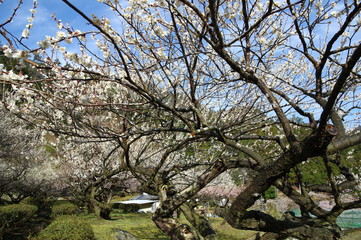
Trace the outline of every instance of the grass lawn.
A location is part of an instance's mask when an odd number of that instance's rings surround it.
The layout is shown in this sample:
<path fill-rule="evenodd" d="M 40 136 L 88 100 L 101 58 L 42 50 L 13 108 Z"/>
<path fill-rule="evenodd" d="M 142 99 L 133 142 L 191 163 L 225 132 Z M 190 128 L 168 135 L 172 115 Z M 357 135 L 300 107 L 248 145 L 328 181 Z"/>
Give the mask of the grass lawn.
<path fill-rule="evenodd" d="M 138 213 L 123 213 L 118 210 L 113 210 L 112 215 L 111 213 L 112 220 L 98 220 L 94 214 L 84 215 L 81 217 L 90 223 L 93 228 L 95 235 L 98 240 L 115 240 L 116 230 L 121 230 L 129 232 L 139 239 L 144 239 L 153 240 L 157 239 L 162 240 L 169 240 L 169 238 L 158 229 L 152 221 L 150 214 Z M 220 218 L 210 218 L 211 223 L 216 232 L 216 240 L 227 240 L 256 239 L 258 232 L 254 231 L 247 231 L 234 229 Z M 354 230 L 350 231 L 346 231 L 343 239 L 348 240 L 361 239 L 361 230 Z M 187 222 L 182 215 L 180 222 Z"/>
<path fill-rule="evenodd" d="M 112 220 L 98 220 L 94 214 L 85 215 L 81 216 L 88 221 L 93 228 L 95 235 L 98 240 L 115 240 L 116 230 L 123 230 L 128 232 L 140 239 L 154 239 L 165 240 L 169 238 L 158 229 L 153 222 L 150 214 L 138 213 L 123 213 L 120 211 L 115 210 L 111 213 Z M 217 239 L 222 240 L 251 239 L 256 237 L 257 232 L 253 231 L 245 231 L 234 229 L 226 223 L 220 218 L 211 218 L 210 221 L 216 232 Z M 180 221 L 186 221 L 182 215 Z"/>
<path fill-rule="evenodd" d="M 141 239 L 168 239 L 155 225 L 150 218 L 151 218 L 151 215 L 139 213 L 122 213 L 114 209 L 111 215 L 112 220 L 98 220 L 94 214 L 84 215 L 83 218 L 86 219 L 93 228 L 95 235 L 98 240 L 115 240 L 116 230 L 123 230 L 128 232 Z"/>

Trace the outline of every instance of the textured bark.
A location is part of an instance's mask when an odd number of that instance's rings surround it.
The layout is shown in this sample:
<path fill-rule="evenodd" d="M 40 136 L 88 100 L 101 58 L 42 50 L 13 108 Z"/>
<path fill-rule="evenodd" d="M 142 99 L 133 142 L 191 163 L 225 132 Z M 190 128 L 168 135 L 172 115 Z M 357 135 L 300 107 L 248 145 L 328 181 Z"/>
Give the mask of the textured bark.
<path fill-rule="evenodd" d="M 208 220 L 205 217 L 201 216 L 195 212 L 192 206 L 190 206 L 187 202 L 180 207 L 183 213 L 186 218 L 192 225 L 201 236 L 203 239 L 210 240 L 214 240 L 215 238 L 215 232 L 212 227 Z"/>
<path fill-rule="evenodd" d="M 198 234 L 191 227 L 186 224 L 180 224 L 177 220 L 172 218 L 174 212 L 178 209 L 205 186 L 214 179 L 227 169 L 225 163 L 220 159 L 213 163 L 213 165 L 201 174 L 195 182 L 176 194 L 169 194 L 169 192 L 165 192 L 162 197 L 162 202 L 160 206 L 153 215 L 152 219 L 161 230 L 167 234 L 173 239 L 177 239 L 181 240 L 186 239 L 193 239 L 197 240 L 200 239 Z M 211 236 L 210 232 L 206 233 L 210 228 L 205 225 L 201 225 L 205 222 L 199 221 L 196 225 L 206 227 L 201 231 L 203 235 L 204 234 Z M 162 189 L 170 191 L 172 189 L 167 187 Z M 192 222 L 195 223 L 196 219 Z"/>
<path fill-rule="evenodd" d="M 299 218 L 291 214 L 287 213 L 283 220 L 278 220 L 267 214 L 259 211 L 246 211 L 244 214 L 242 219 L 238 221 L 238 228 L 249 230 L 256 230 L 266 232 L 264 235 L 259 234 L 258 239 L 264 240 L 285 239 L 292 237 L 302 240 L 320 239 L 322 240 L 337 239 L 341 239 L 341 232 L 339 228 L 336 224 L 331 224 L 326 220 L 311 218 L 310 217 L 306 218 L 305 217 Z M 225 211 L 218 210 L 217 214 L 221 216 Z"/>
<path fill-rule="evenodd" d="M 252 181 L 245 190 L 238 195 L 230 208 L 225 212 L 224 217 L 231 226 L 240 229 L 250 229 L 282 234 L 287 232 L 287 229 L 294 229 L 298 228 L 304 230 L 303 226 L 305 222 L 297 222 L 293 223 L 293 221 L 281 222 L 264 213 L 252 211 L 247 211 L 255 202 L 275 181 L 283 176 L 293 167 L 309 158 L 325 154 L 328 145 L 334 136 L 326 131 L 319 133 L 316 133 L 310 136 L 303 141 L 295 144 L 274 162 L 260 170 L 259 173 Z"/>
<path fill-rule="evenodd" d="M 200 239 L 197 234 L 191 228 L 191 227 L 186 224 L 182 224 L 180 223 L 176 220 L 170 217 L 166 218 L 153 218 L 153 220 L 159 228 L 174 240 L 198 240 Z"/>
<path fill-rule="evenodd" d="M 98 203 L 99 202 L 94 202 L 94 205 L 93 205 L 95 213 L 98 219 L 102 219 L 109 220 L 111 219 L 110 215 L 111 211 L 111 207 L 104 204 Z M 95 199 L 94 201 L 96 201 Z"/>
<path fill-rule="evenodd" d="M 89 200 L 91 204 L 98 219 L 101 219 L 110 220 L 111 207 L 110 204 L 101 202 L 95 199 L 95 193 L 96 189 L 95 187 L 91 187 L 91 192 L 89 195 Z"/>

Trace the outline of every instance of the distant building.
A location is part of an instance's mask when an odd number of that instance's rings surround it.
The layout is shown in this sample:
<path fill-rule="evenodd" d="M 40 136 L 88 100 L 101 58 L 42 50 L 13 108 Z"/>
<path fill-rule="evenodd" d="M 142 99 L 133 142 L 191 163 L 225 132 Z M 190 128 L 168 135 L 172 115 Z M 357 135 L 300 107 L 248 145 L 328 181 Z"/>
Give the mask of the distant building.
<path fill-rule="evenodd" d="M 139 207 L 138 213 L 139 212 L 146 212 L 144 213 L 150 212 L 154 213 L 160 203 L 158 196 L 150 195 L 146 193 L 143 193 L 131 199 L 125 201 L 115 202 L 115 204 L 135 205 L 138 205 Z"/>

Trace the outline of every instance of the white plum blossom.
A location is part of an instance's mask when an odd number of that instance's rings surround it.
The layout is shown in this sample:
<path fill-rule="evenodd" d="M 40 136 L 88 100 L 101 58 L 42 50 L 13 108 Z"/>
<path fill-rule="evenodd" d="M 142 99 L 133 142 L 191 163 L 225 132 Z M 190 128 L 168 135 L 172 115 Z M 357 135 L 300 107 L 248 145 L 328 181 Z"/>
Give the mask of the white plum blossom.
<path fill-rule="evenodd" d="M 30 32 L 28 28 L 25 28 L 22 33 L 22 37 L 24 38 L 28 38 L 28 37 L 30 34 Z"/>
<path fill-rule="evenodd" d="M 337 11 L 333 11 L 329 14 L 334 17 L 338 17 L 340 13 Z"/>
<path fill-rule="evenodd" d="M 216 13 L 211 12 L 209 1 L 128 0 L 117 5 L 118 1 L 98 0 L 97 7 L 105 7 L 116 15 L 93 16 L 83 30 L 78 23 L 64 23 L 53 16 L 55 32 L 36 43 L 40 46 L 28 52 L 23 49 L 15 50 L 16 44 L 9 44 L 2 47 L 4 55 L 18 62 L 17 68 L 12 69 L 0 64 L 1 80 L 14 86 L 11 92 L 5 94 L 4 101 L 11 111 L 21 114 L 29 121 L 44 128 L 75 136 L 82 136 L 84 141 L 101 142 L 98 146 L 107 147 L 106 141 L 118 144 L 123 141 L 118 149 L 129 149 L 129 164 L 137 173 L 140 167 L 158 166 L 159 173 L 172 175 L 172 183 L 192 187 L 196 179 L 214 163 L 215 159 L 236 160 L 239 165 L 254 172 L 252 178 L 283 156 L 293 144 L 300 148 L 305 146 L 300 133 L 301 125 L 310 132 L 317 127 L 330 95 L 337 86 L 341 72 L 348 71 L 344 67 L 358 45 L 360 33 L 359 24 L 361 20 L 357 15 L 339 37 L 336 33 L 354 7 L 318 0 L 308 2 L 307 7 L 296 1 L 289 6 L 287 1 L 283 0 L 270 5 L 265 1 L 220 1 Z M 356 80 L 361 64 L 357 62 L 333 105 L 335 109 L 327 118 L 342 125 L 346 121 L 360 122 L 360 87 Z M 101 171 L 100 166 L 84 160 L 75 144 L 65 142 L 61 149 L 71 155 L 67 164 L 79 166 L 73 172 L 83 177 L 86 173 L 82 169 Z M 29 64 L 36 69 L 36 76 L 21 75 L 21 69 L 34 55 L 39 62 Z M 31 28 L 36 28 L 31 17 L 22 35 L 27 37 Z M 259 197 L 262 192 L 255 190 L 248 195 Z M 183 162 L 192 169 L 183 172 Z M 289 167 L 281 174 L 286 178 Z M 152 179 L 142 176 L 143 168 L 139 173 L 142 179 Z M 328 43 L 335 36 L 336 42 Z M 310 164 L 304 158 L 303 165 Z M 316 67 L 321 69 L 319 76 Z"/>
<path fill-rule="evenodd" d="M 15 58 L 21 58 L 23 54 L 23 51 L 21 50 L 17 50 L 13 55 L 12 57 Z"/>
<path fill-rule="evenodd" d="M 62 39 L 66 37 L 66 33 L 62 31 L 58 31 L 56 34 L 56 38 L 58 39 Z"/>
<path fill-rule="evenodd" d="M 10 46 L 4 45 L 3 48 L 3 52 L 5 55 L 5 56 L 10 58 L 11 56 L 12 58 L 12 50 L 8 47 Z"/>
<path fill-rule="evenodd" d="M 267 41 L 265 37 L 260 37 L 259 40 L 260 45 L 261 44 L 265 44 Z"/>
<path fill-rule="evenodd" d="M 50 41 L 48 40 L 42 40 L 36 43 L 43 49 L 46 49 L 50 47 L 51 45 Z"/>
<path fill-rule="evenodd" d="M 160 26 L 158 25 L 154 27 L 154 32 L 153 34 L 158 36 L 160 37 L 164 37 L 168 35 L 166 34 L 168 34 L 166 30 L 165 30 Z"/>
<path fill-rule="evenodd" d="M 158 48 L 156 54 L 158 55 L 156 56 L 160 58 L 160 60 L 166 60 L 167 58 L 167 56 L 163 48 Z"/>
<path fill-rule="evenodd" d="M 31 29 L 33 28 L 33 23 L 28 23 L 26 26 L 26 28 Z"/>
<path fill-rule="evenodd" d="M 57 27 L 59 28 L 57 29 L 62 29 L 63 27 L 63 23 L 60 21 L 58 21 Z"/>
<path fill-rule="evenodd" d="M 70 44 L 74 41 L 73 40 L 71 37 L 67 37 L 66 39 L 65 37 L 65 42 L 69 44 Z"/>
<path fill-rule="evenodd" d="M 66 51 L 66 47 L 60 47 L 58 48 L 61 53 L 64 53 Z"/>

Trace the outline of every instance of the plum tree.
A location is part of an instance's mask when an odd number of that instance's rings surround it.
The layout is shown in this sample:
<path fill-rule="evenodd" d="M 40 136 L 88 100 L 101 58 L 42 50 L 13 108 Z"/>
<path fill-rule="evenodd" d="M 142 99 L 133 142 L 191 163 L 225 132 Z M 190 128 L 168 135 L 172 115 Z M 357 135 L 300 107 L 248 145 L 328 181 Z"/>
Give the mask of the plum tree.
<path fill-rule="evenodd" d="M 247 169 L 252 175 L 248 184 L 232 203 L 221 212 L 225 220 L 234 228 L 264 231 L 263 239 L 292 237 L 302 239 L 311 239 L 317 236 L 325 239 L 340 238 L 340 230 L 336 224 L 336 218 L 345 210 L 361 206 L 361 201 L 358 197 L 349 202 L 343 201 L 342 195 L 359 187 L 355 177 L 337 157 L 339 151 L 361 143 L 361 133 L 352 130 L 359 125 L 360 93 L 360 14 L 361 4 L 357 1 L 255 1 L 235 0 L 229 1 L 207 0 L 133 0 L 128 2 L 99 0 L 117 18 L 89 15 L 67 0 L 62 1 L 89 24 L 86 30 L 80 31 L 53 16 L 58 29 L 57 33 L 38 41 L 38 47 L 33 49 L 14 49 L 14 42 L 23 43 L 25 38 L 31 39 L 32 23 L 38 4 L 35 0 L 28 23 L 21 37 L 8 38 L 10 22 L 3 22 L 4 54 L 19 60 L 19 66 L 32 55 L 36 55 L 40 61 L 32 64 L 42 76 L 30 77 L 2 69 L 1 82 L 13 86 L 3 97 L 4 106 L 10 111 L 17 113 L 43 129 L 92 141 L 112 141 L 117 143 L 123 152 L 124 167 L 140 181 L 144 190 L 160 196 L 161 204 L 152 217 L 158 227 L 175 239 L 214 238 L 213 232 L 202 229 L 208 224 L 182 224 L 172 217 L 176 209 L 193 210 L 183 205 L 205 186 L 231 168 Z M 328 188 L 336 203 L 331 210 L 321 208 L 312 198 L 306 185 L 302 184 L 302 172 L 297 171 L 299 164 L 305 164 L 319 157 L 326 170 Z M 278 220 L 263 212 L 247 211 L 272 184 L 301 207 L 302 216 Z M 288 178 L 293 170 L 298 172 L 300 191 L 296 191 Z M 297 128 L 301 126 L 308 130 L 300 137 Z M 10 17 L 15 18 L 16 7 Z"/>

